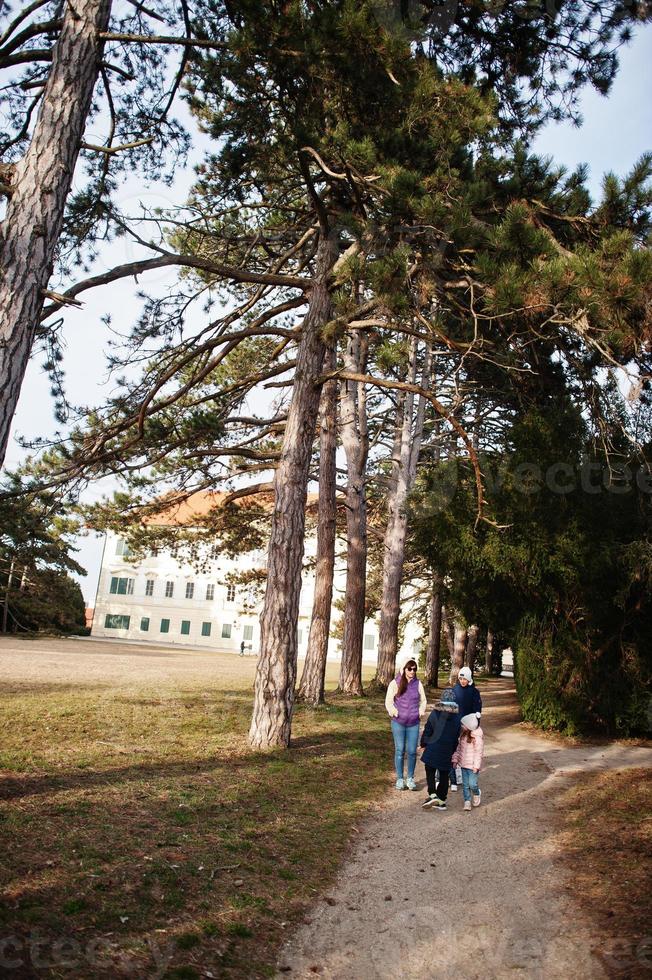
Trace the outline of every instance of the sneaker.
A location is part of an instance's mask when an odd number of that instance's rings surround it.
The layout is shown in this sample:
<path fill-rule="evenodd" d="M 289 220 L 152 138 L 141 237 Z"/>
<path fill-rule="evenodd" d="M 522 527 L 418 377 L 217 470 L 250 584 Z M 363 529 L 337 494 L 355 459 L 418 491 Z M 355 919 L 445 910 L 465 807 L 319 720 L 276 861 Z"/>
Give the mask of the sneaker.
<path fill-rule="evenodd" d="M 429 808 L 435 806 L 441 802 L 437 797 L 433 795 L 431 796 L 429 795 L 422 804 L 422 808 Z"/>
<path fill-rule="evenodd" d="M 456 783 L 452 783 L 450 787 L 450 790 L 457 793 L 458 787 Z"/>
<path fill-rule="evenodd" d="M 472 807 L 471 801 L 465 801 L 463 809 L 467 812 L 471 811 Z"/>
<path fill-rule="evenodd" d="M 442 811 L 447 809 L 447 805 L 445 801 L 442 801 L 437 799 L 435 802 L 435 806 L 434 808 L 439 811 Z"/>
<path fill-rule="evenodd" d="M 408 777 L 406 781 L 406 785 L 408 790 L 414 791 L 418 788 L 415 781 L 412 777 Z"/>
<path fill-rule="evenodd" d="M 474 807 L 476 807 L 480 805 L 481 801 L 481 790 L 478 790 L 478 791 L 477 795 L 473 795 L 472 802 Z"/>
<path fill-rule="evenodd" d="M 405 788 L 405 784 L 403 778 L 398 778 L 395 785 L 397 790 L 404 790 Z"/>

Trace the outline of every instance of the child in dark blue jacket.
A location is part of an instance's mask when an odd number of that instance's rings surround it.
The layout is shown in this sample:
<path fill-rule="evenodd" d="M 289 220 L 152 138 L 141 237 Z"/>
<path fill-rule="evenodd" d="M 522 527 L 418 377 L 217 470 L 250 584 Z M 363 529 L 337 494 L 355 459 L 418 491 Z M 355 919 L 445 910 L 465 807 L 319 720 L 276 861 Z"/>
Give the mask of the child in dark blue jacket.
<path fill-rule="evenodd" d="M 439 810 L 445 810 L 452 756 L 457 746 L 460 732 L 460 724 L 459 709 L 449 688 L 442 692 L 441 700 L 437 701 L 424 727 L 420 743 L 424 750 L 422 757 L 426 772 L 428 795 L 422 806 Z"/>

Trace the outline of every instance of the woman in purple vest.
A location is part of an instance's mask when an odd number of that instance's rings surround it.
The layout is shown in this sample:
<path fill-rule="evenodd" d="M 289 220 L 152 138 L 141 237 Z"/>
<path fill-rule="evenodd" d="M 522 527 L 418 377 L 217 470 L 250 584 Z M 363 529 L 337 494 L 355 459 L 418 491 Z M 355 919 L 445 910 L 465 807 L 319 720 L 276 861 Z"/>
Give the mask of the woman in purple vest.
<path fill-rule="evenodd" d="M 390 716 L 395 749 L 396 788 L 400 790 L 406 789 L 417 790 L 414 778 L 419 731 L 419 720 L 426 710 L 427 705 L 425 692 L 422 683 L 416 678 L 417 664 L 412 656 L 406 659 L 395 680 L 391 681 L 388 688 L 385 701 L 386 708 Z M 407 752 L 407 779 L 404 781 L 404 760 Z"/>

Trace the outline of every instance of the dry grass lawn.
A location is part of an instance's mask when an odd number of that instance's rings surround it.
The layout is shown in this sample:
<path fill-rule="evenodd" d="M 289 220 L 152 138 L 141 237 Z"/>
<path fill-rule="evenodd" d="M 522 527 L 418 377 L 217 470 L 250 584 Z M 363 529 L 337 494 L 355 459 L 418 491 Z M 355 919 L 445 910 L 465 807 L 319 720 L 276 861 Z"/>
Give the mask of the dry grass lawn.
<path fill-rule="evenodd" d="M 297 708 L 292 750 L 261 754 L 249 751 L 247 739 L 255 665 L 253 658 L 88 641 L 30 640 L 0 639 L 1 724 L 0 759 L 0 828 L 5 847 L 0 861 L 0 973 L 13 977 L 264 977 L 272 974 L 275 954 L 286 933 L 334 876 L 358 817 L 390 786 L 391 747 L 386 714 L 381 701 L 333 699 L 325 709 Z M 329 667 L 329 685 L 334 688 L 337 674 Z"/>
<path fill-rule="evenodd" d="M 650 885 L 652 869 L 652 773 L 648 768 L 578 774 L 572 786 L 560 799 L 564 828 L 560 841 L 560 858 L 571 871 L 573 879 L 572 895 L 594 921 L 600 941 L 604 964 L 611 976 L 629 980 L 652 977 L 652 929 L 650 925 Z"/>

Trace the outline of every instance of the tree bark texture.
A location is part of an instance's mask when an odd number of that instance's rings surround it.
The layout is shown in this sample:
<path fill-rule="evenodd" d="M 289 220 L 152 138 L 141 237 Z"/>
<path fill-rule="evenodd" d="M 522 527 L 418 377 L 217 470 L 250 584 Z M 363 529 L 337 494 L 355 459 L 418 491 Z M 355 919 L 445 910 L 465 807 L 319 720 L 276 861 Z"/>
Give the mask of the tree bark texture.
<path fill-rule="evenodd" d="M 456 683 L 460 668 L 464 665 L 464 660 L 466 648 L 467 634 L 467 628 L 460 623 L 459 621 L 455 620 L 454 633 L 454 644 L 452 661 L 451 666 L 450 681 L 451 685 Z"/>
<path fill-rule="evenodd" d="M 12 558 L 8 574 L 3 605 L 2 622 L 2 633 L 6 634 L 8 630 L 9 598 L 12 586 L 15 563 L 15 559 Z"/>
<path fill-rule="evenodd" d="M 407 498 L 414 484 L 424 425 L 426 400 L 420 395 L 417 402 L 416 417 L 414 410 L 415 398 L 413 392 L 407 392 L 404 400 L 397 456 L 394 460 L 392 485 L 388 499 L 388 519 L 384 542 L 382 594 L 380 611 L 379 644 L 377 679 L 380 685 L 386 688 L 394 677 L 397 650 L 400 609 L 400 597 L 407 532 Z M 411 345 L 408 379 L 412 384 L 416 384 L 417 372 L 418 340 L 414 338 Z M 421 385 L 424 389 L 429 387 L 430 375 L 430 350 L 426 349 L 422 373 Z"/>
<path fill-rule="evenodd" d="M 442 613 L 444 625 L 444 632 L 446 640 L 448 652 L 452 665 L 454 658 L 455 650 L 454 627 L 450 611 L 444 606 L 442 609 Z"/>
<path fill-rule="evenodd" d="M 365 480 L 368 445 L 365 386 L 360 383 L 347 381 L 342 392 L 341 407 L 341 430 L 347 465 L 346 517 L 347 521 L 347 570 L 343 636 L 339 688 L 344 693 L 359 696 L 363 695 L 362 676 L 362 659 L 366 590 L 367 539 L 366 490 Z M 355 373 L 366 373 L 368 338 L 359 331 L 353 331 L 348 340 L 344 359 L 346 370 Z"/>
<path fill-rule="evenodd" d="M 488 628 L 486 637 L 485 658 L 485 670 L 488 676 L 492 673 L 493 667 L 493 656 L 494 636 L 492 628 Z"/>
<path fill-rule="evenodd" d="M 425 683 L 431 686 L 437 686 L 440 660 L 440 656 L 442 621 L 442 584 L 440 575 L 435 575 L 433 582 L 433 590 L 430 604 L 429 631 L 425 670 Z"/>
<path fill-rule="evenodd" d="M 254 704 L 249 736 L 252 747 L 263 749 L 289 745 L 294 702 L 297 665 L 297 632 L 305 524 L 305 509 L 310 460 L 317 421 L 320 397 L 320 378 L 326 349 L 321 330 L 331 317 L 332 303 L 329 285 L 330 272 L 337 257 L 337 245 L 333 236 L 322 238 L 318 248 L 315 277 L 298 351 L 292 396 L 275 481 L 275 499 L 268 553 L 268 576 L 261 620 L 261 645 L 254 689 Z"/>
<path fill-rule="evenodd" d="M 74 5 L 67 3 L 60 36 L 54 48 L 52 63 L 30 145 L 24 157 L 17 163 L 5 218 L 0 229 L 0 465 L 4 461 L 12 421 L 43 305 L 43 293 L 50 280 L 71 184 L 101 62 L 103 44 L 98 35 L 108 27 L 111 0 L 77 0 Z"/>
<path fill-rule="evenodd" d="M 465 664 L 473 671 L 474 667 L 478 641 L 479 629 L 478 625 L 471 625 L 468 630 L 467 640 L 465 654 Z"/>
<path fill-rule="evenodd" d="M 317 546 L 314 597 L 306 657 L 297 697 L 310 704 L 317 705 L 324 702 L 324 683 L 328 648 L 333 588 L 336 535 L 336 454 L 337 432 L 337 381 L 333 378 L 325 383 L 322 389 L 320 405 L 320 447 Z M 324 361 L 324 373 L 333 372 L 336 366 L 336 351 L 334 344 L 328 347 Z"/>

